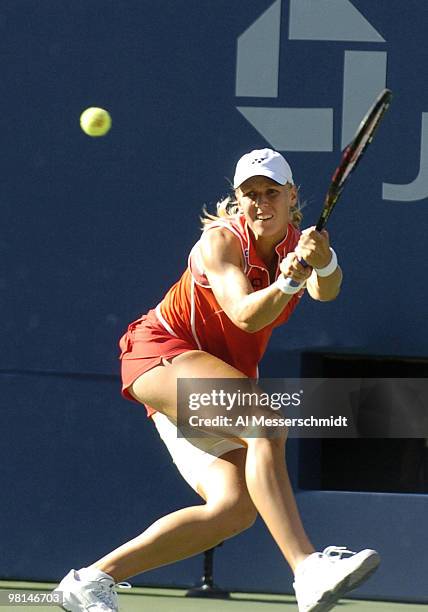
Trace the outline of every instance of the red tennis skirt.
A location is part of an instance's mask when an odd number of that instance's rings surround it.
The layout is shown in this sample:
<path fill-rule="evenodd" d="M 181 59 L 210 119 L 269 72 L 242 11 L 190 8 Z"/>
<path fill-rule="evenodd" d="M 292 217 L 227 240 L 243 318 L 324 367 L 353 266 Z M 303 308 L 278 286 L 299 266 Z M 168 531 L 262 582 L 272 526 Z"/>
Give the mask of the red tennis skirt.
<path fill-rule="evenodd" d="M 130 324 L 126 332 L 119 341 L 121 366 L 122 386 L 122 395 L 128 400 L 136 401 L 129 392 L 129 388 L 139 376 L 156 366 L 161 365 L 163 357 L 167 359 L 191 350 L 198 350 L 197 345 L 187 340 L 173 336 L 166 330 L 157 318 L 154 310 L 150 310 L 147 314 Z M 151 407 L 145 405 L 149 416 L 157 411 Z"/>

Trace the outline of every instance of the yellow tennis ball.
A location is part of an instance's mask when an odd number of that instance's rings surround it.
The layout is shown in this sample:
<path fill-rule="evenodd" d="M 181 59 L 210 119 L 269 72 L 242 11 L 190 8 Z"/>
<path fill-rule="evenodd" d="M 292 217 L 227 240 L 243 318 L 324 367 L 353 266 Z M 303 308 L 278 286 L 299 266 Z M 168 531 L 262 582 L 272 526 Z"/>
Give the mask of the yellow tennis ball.
<path fill-rule="evenodd" d="M 80 119 L 80 125 L 82 129 L 88 136 L 95 137 L 104 136 L 110 130 L 112 122 L 110 115 L 106 109 L 95 107 L 91 107 L 82 112 Z"/>

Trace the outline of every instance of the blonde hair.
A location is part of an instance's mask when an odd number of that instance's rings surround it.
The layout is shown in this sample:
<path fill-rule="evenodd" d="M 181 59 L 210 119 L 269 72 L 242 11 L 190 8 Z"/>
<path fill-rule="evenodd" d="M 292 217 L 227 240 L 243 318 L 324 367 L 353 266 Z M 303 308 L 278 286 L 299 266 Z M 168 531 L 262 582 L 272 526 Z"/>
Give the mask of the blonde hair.
<path fill-rule="evenodd" d="M 238 214 L 240 210 L 238 202 L 234 193 L 220 200 L 216 204 L 216 214 L 209 213 L 205 205 L 204 204 L 200 218 L 202 224 L 202 230 L 209 224 L 220 219 L 228 218 Z M 291 222 L 298 230 L 303 219 L 303 215 L 301 210 L 301 206 L 299 198 L 297 198 L 297 202 L 295 206 L 290 209 L 291 215 Z"/>

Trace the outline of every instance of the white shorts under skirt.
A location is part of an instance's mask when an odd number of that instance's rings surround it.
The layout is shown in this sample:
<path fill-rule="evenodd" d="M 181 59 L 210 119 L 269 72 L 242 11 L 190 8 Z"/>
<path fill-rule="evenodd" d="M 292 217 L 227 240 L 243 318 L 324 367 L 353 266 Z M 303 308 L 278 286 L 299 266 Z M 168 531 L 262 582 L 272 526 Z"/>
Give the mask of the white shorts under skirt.
<path fill-rule="evenodd" d="M 177 468 L 183 477 L 194 490 L 198 493 L 197 486 L 201 478 L 210 464 L 225 453 L 238 448 L 245 448 L 245 445 L 230 439 L 224 438 L 214 435 L 206 435 L 201 438 L 191 438 L 177 437 L 177 428 L 175 422 L 160 412 L 156 412 L 152 416 L 153 421 L 161 438 L 165 444 Z"/>

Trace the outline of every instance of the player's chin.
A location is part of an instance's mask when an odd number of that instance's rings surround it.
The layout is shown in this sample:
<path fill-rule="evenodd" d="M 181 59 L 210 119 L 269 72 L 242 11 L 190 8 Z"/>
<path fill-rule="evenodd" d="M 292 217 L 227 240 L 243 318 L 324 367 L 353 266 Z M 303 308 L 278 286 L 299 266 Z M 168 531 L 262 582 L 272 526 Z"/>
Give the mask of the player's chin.
<path fill-rule="evenodd" d="M 278 219 L 273 218 L 266 220 L 262 220 L 256 219 L 253 223 L 253 227 L 258 235 L 269 236 L 273 236 L 277 235 L 283 231 L 285 232 L 287 228 L 284 228 L 282 223 L 278 223 Z"/>

